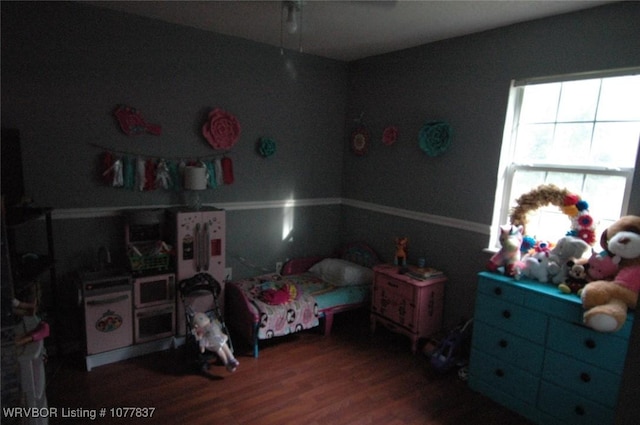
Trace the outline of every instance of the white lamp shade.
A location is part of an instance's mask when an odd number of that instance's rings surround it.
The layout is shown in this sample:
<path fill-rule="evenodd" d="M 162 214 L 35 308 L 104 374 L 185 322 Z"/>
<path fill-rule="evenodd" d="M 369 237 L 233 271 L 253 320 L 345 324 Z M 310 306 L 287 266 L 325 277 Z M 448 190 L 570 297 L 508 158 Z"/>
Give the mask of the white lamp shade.
<path fill-rule="evenodd" d="M 184 169 L 184 188 L 188 190 L 205 190 L 207 186 L 206 171 L 205 167 L 191 166 L 186 166 Z"/>

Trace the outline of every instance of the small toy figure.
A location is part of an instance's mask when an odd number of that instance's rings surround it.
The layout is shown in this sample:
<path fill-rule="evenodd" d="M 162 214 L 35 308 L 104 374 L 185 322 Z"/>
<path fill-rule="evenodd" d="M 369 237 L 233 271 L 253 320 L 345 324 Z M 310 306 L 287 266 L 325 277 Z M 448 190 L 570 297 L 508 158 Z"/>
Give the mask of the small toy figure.
<path fill-rule="evenodd" d="M 229 338 L 222 331 L 220 323 L 216 320 L 211 321 L 206 314 L 199 312 L 193 316 L 193 327 L 192 332 L 199 344 L 201 354 L 207 349 L 217 354 L 229 372 L 234 372 L 240 364 L 233 355 L 229 347 L 226 343 Z"/>
<path fill-rule="evenodd" d="M 562 292 L 568 294 L 574 293 L 580 296 L 583 288 L 588 282 L 588 264 L 579 263 L 571 260 L 568 263 L 569 268 L 566 280 L 558 285 L 558 289 Z"/>
<path fill-rule="evenodd" d="M 571 236 L 566 236 L 561 238 L 551 250 L 550 253 L 554 258 L 553 260 L 559 267 L 551 277 L 552 282 L 557 285 L 564 282 L 568 278 L 570 266 L 568 261 L 581 259 L 585 253 L 589 250 L 590 246 L 585 241 L 580 238 Z"/>
<path fill-rule="evenodd" d="M 396 251 L 394 259 L 394 265 L 407 266 L 407 255 L 408 237 L 395 238 L 396 247 Z"/>

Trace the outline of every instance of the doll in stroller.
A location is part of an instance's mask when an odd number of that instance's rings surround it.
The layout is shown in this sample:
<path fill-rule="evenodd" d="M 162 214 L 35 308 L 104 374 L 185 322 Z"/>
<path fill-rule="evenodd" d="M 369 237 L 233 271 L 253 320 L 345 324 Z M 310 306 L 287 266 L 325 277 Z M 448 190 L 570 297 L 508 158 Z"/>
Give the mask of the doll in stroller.
<path fill-rule="evenodd" d="M 223 364 L 229 372 L 234 372 L 239 364 L 233 354 L 233 349 L 230 337 L 219 308 L 218 300 L 221 290 L 221 285 L 210 275 L 206 273 L 201 273 L 180 282 L 180 292 L 186 316 L 186 333 L 187 353 L 201 372 L 206 373 L 212 360 L 217 360 Z"/>

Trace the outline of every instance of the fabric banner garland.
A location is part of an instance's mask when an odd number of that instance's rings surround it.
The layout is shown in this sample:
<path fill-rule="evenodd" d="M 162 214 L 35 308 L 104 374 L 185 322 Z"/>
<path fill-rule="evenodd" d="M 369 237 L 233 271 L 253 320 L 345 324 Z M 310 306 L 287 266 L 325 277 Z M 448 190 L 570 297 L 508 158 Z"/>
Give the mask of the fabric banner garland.
<path fill-rule="evenodd" d="M 206 169 L 207 188 L 212 189 L 224 185 L 231 185 L 234 181 L 232 162 L 229 157 L 211 159 L 167 160 L 160 158 L 147 158 L 139 156 L 127 155 L 119 156 L 113 152 L 105 151 L 100 162 L 100 178 L 103 183 L 112 187 L 138 191 L 171 190 L 179 191 L 184 189 L 184 167 L 189 166 L 199 166 Z"/>

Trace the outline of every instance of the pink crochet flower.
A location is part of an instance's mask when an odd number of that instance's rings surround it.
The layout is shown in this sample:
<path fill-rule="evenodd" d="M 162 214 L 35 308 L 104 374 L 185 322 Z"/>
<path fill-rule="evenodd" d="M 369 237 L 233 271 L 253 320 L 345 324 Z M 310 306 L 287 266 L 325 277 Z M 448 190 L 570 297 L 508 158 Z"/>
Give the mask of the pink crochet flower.
<path fill-rule="evenodd" d="M 383 132 L 382 140 L 385 145 L 390 145 L 394 144 L 397 140 L 398 136 L 398 128 L 394 126 L 390 126 L 390 127 L 385 128 Z"/>
<path fill-rule="evenodd" d="M 202 133 L 212 147 L 217 150 L 228 150 L 236 143 L 240 136 L 241 128 L 239 123 L 236 117 L 221 109 L 216 108 L 209 113 L 208 119 L 203 126 Z"/>

